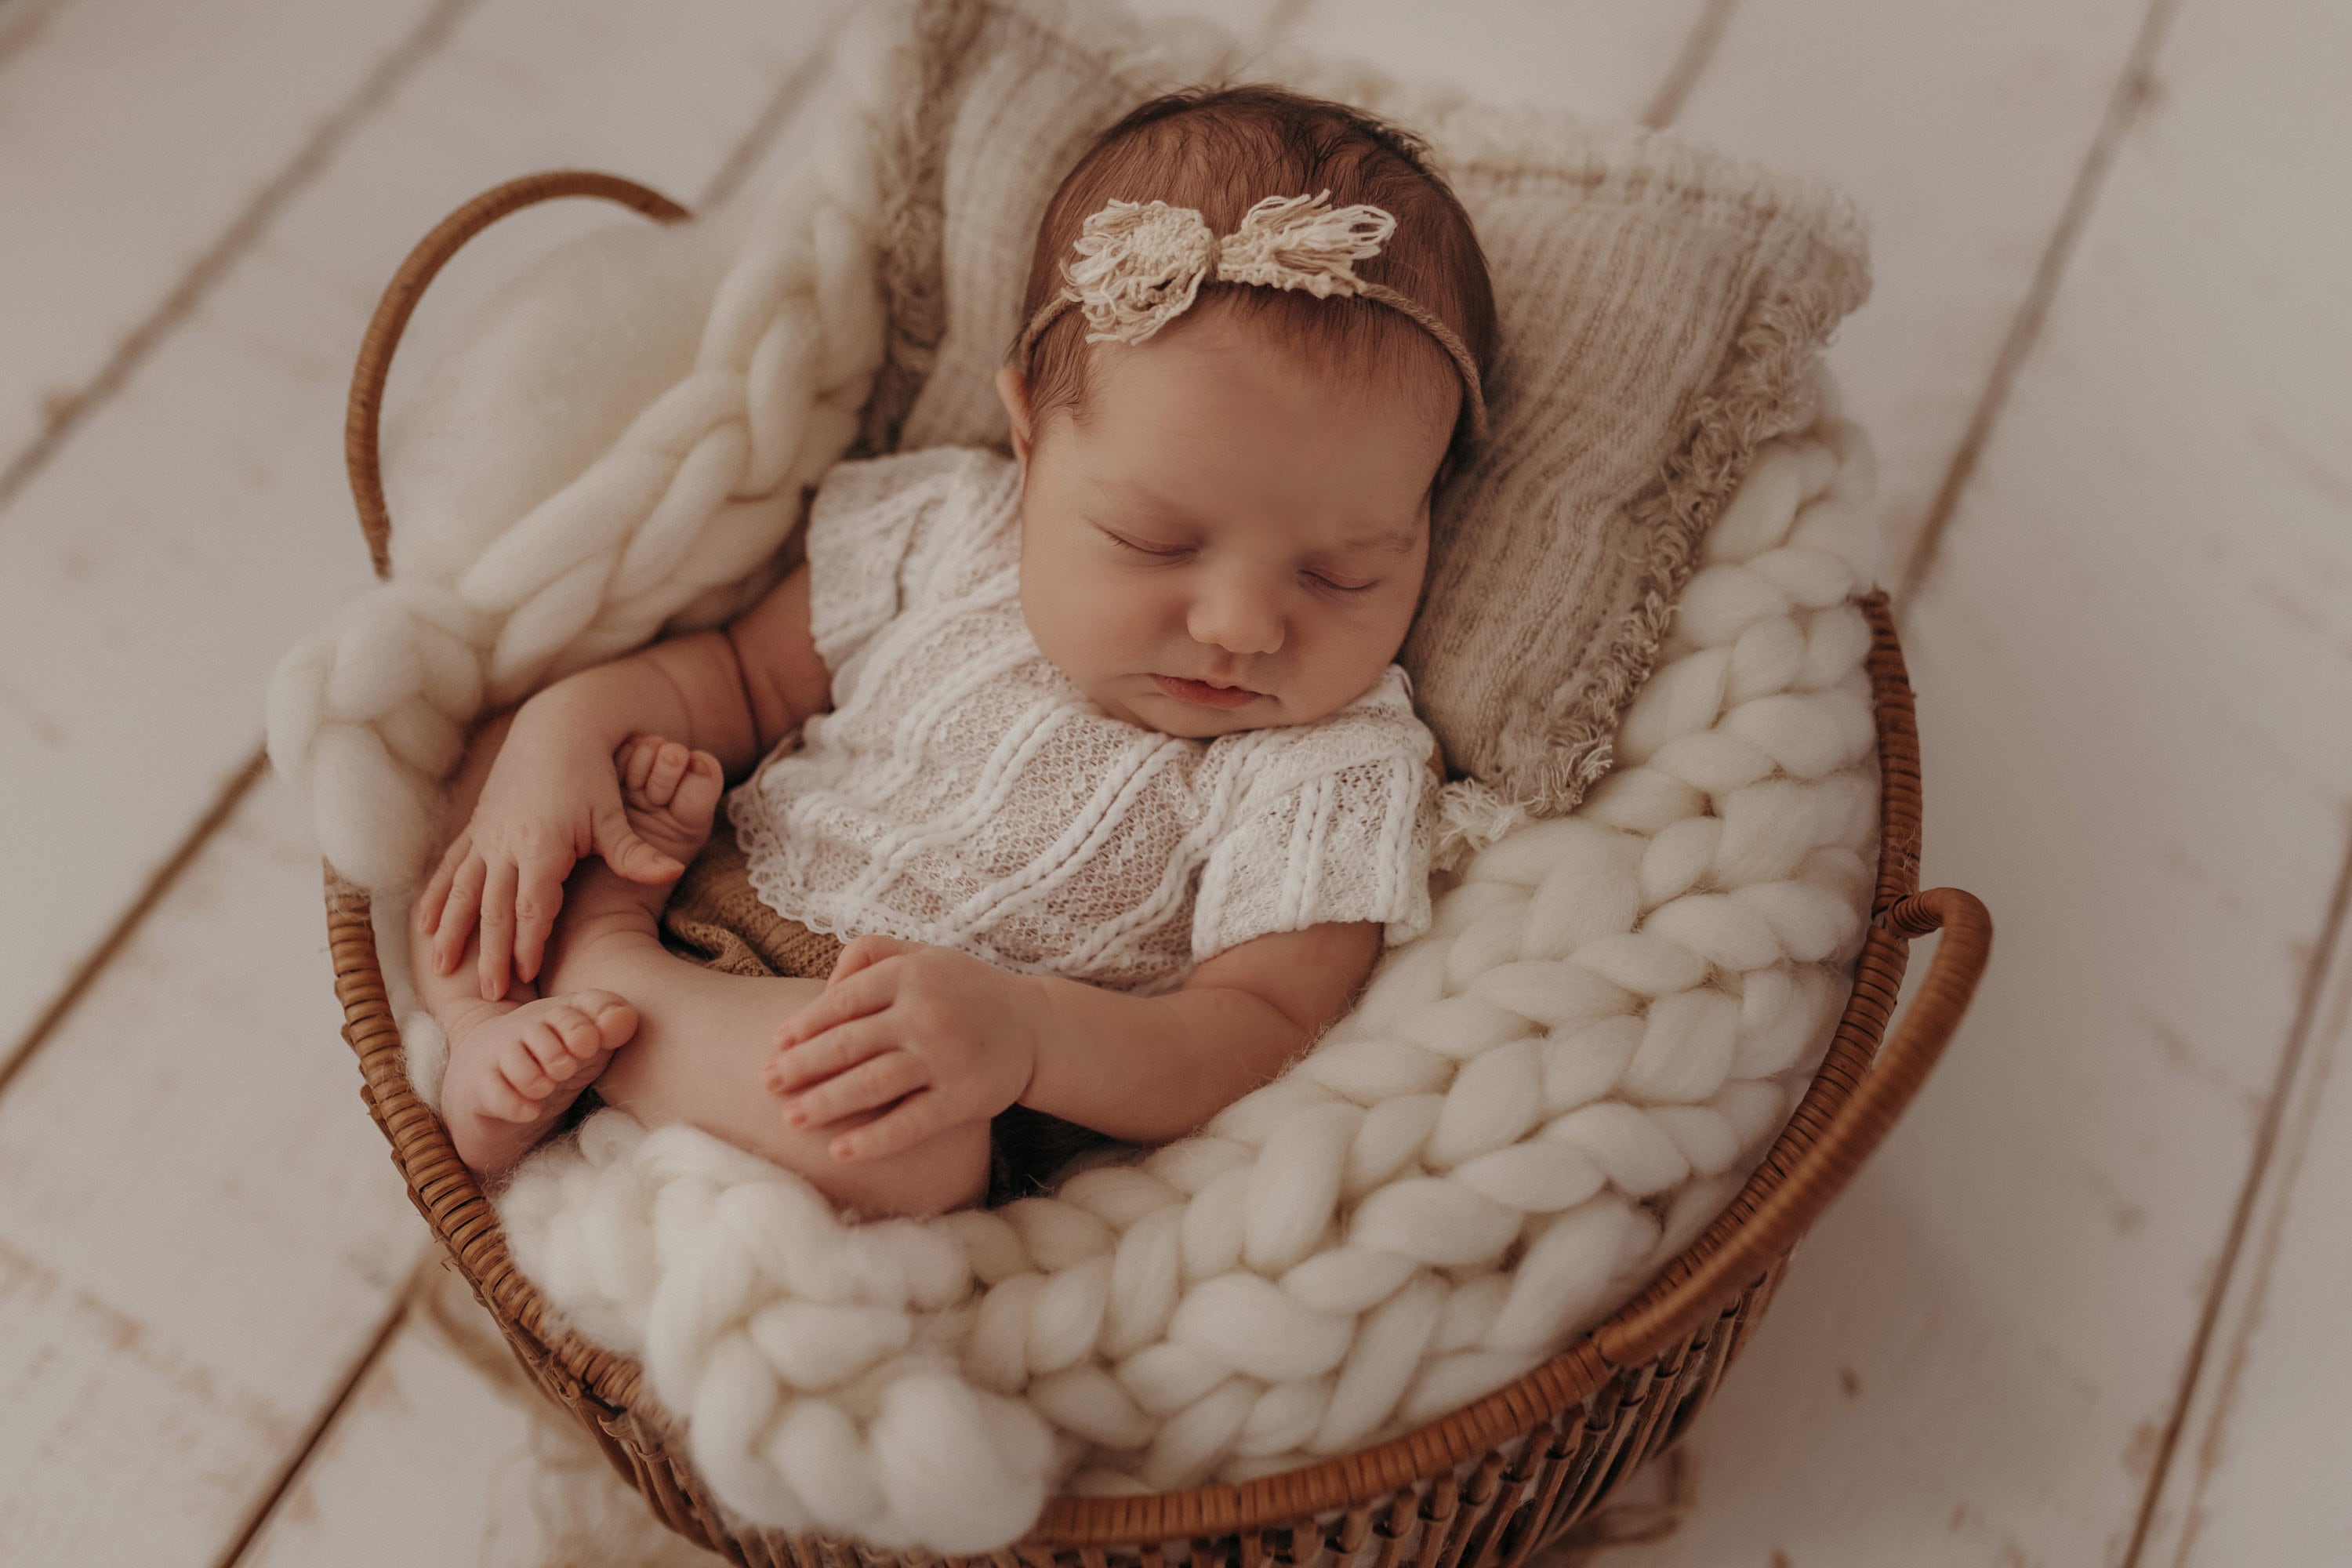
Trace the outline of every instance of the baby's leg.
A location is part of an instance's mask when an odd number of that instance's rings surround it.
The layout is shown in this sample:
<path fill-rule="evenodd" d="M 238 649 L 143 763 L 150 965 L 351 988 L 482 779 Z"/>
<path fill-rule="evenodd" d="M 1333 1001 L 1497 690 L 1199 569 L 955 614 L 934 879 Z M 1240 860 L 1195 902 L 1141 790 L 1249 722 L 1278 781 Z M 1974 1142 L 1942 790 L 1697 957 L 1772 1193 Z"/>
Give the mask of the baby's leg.
<path fill-rule="evenodd" d="M 851 1163 L 835 1162 L 828 1149 L 834 1136 L 887 1112 L 882 1107 L 822 1129 L 790 1129 L 761 1079 L 780 1023 L 824 989 L 820 980 L 737 976 L 704 968 L 669 952 L 659 944 L 656 923 L 668 889 L 630 882 L 594 860 L 574 871 L 544 973 L 552 992 L 611 991 L 631 997 L 639 1014 L 629 1050 L 611 1058 L 597 1081 L 599 1096 L 649 1126 L 685 1121 L 803 1175 L 835 1202 L 868 1215 L 929 1214 L 967 1205 L 984 1197 L 989 1168 L 989 1126 L 982 1122 L 950 1129 L 898 1155 Z M 690 863 L 709 831 L 722 784 L 716 760 L 671 742 L 647 740 L 622 759 L 623 795 L 634 826 L 655 848 Z"/>
<path fill-rule="evenodd" d="M 442 1114 L 461 1161 L 485 1179 L 501 1173 L 538 1142 L 636 1026 L 636 1014 L 623 998 L 603 990 L 540 996 L 518 981 L 501 1001 L 485 1002 L 475 982 L 479 939 L 477 933 L 454 973 L 442 976 L 431 965 L 429 935 L 420 926 L 421 900 L 410 921 L 411 973 L 421 1000 L 440 1025 L 450 1047 L 441 1096 Z M 482 727 L 453 787 L 452 807 L 461 821 L 469 812 L 511 720 L 506 715 Z"/>

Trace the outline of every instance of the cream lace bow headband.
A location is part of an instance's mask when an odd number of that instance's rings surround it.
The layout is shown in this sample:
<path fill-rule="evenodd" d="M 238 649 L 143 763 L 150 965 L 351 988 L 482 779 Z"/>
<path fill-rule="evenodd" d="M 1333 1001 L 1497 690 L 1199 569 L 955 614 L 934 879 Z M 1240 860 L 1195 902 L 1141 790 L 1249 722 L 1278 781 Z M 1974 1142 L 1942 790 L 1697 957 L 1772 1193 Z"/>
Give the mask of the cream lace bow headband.
<path fill-rule="evenodd" d="M 1086 220 L 1074 247 L 1078 259 L 1061 265 L 1066 286 L 1033 316 L 1017 344 L 1017 360 L 1025 370 L 1035 341 L 1069 304 L 1078 305 L 1089 328 L 1086 341 L 1140 344 L 1192 305 L 1206 279 L 1309 291 L 1319 299 L 1336 295 L 1366 297 L 1402 311 L 1427 331 L 1455 362 L 1465 393 L 1474 440 L 1486 434 L 1486 414 L 1476 363 L 1456 333 L 1431 311 L 1395 289 L 1355 276 L 1353 262 L 1377 255 L 1396 226 L 1391 213 L 1364 204 L 1333 210 L 1328 189 L 1314 196 L 1267 196 L 1250 208 L 1233 235 L 1215 237 L 1200 212 L 1155 200 L 1141 204 L 1116 199 Z"/>

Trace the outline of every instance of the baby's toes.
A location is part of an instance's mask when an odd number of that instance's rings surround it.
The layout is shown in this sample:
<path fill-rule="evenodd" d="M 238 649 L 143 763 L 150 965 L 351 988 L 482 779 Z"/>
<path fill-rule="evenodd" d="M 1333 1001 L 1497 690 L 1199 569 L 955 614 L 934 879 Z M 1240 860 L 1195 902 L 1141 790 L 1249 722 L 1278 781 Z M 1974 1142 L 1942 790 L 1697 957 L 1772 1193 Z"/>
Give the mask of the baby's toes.
<path fill-rule="evenodd" d="M 578 1070 L 558 1025 L 558 1008 L 549 1008 L 516 1032 L 499 1054 L 499 1074 L 524 1102 L 518 1121 L 538 1115 L 547 1099 Z"/>
<path fill-rule="evenodd" d="M 543 1101 L 557 1089 L 558 1080 L 546 1061 L 565 1059 L 560 1038 L 543 1017 L 527 1025 L 502 1044 L 495 1059 L 497 1081 L 488 1098 L 491 1113 L 513 1121 L 530 1121 L 540 1115 Z"/>
<path fill-rule="evenodd" d="M 482 1076 L 478 1094 L 478 1106 L 482 1114 L 493 1120 L 521 1123 L 535 1121 L 541 1112 L 544 1098 L 525 1093 L 516 1088 L 508 1070 L 505 1058 L 502 1052 L 492 1063 L 493 1070 Z"/>
<path fill-rule="evenodd" d="M 561 1074 L 550 1064 L 551 1074 L 563 1079 L 616 1048 L 633 1036 L 639 1018 L 633 1005 L 611 992 L 587 991 L 565 995 L 548 1016 L 547 1024 L 560 1040 L 565 1058 Z"/>

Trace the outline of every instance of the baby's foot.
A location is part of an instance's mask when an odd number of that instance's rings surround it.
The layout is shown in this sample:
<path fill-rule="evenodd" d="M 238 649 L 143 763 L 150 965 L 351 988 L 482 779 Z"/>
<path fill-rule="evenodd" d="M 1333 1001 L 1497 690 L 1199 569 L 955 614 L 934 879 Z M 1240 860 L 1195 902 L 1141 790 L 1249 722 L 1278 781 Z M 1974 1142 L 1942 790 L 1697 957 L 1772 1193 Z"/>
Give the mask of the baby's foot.
<path fill-rule="evenodd" d="M 479 1003 L 468 1006 L 449 1022 L 449 1061 L 443 1091 L 444 1117 L 460 1157 L 468 1167 L 485 1177 L 501 1173 L 532 1148 L 603 1069 L 614 1049 L 628 1040 L 638 1027 L 638 1014 L 625 999 L 609 991 L 585 990 L 520 1004 Z"/>
<path fill-rule="evenodd" d="M 724 788 L 723 769 L 715 755 L 655 736 L 640 736 L 625 745 L 615 756 L 624 804 L 631 826 L 642 839 L 682 864 L 690 863 L 710 835 L 716 810 Z M 656 889 L 665 900 L 667 889 Z"/>

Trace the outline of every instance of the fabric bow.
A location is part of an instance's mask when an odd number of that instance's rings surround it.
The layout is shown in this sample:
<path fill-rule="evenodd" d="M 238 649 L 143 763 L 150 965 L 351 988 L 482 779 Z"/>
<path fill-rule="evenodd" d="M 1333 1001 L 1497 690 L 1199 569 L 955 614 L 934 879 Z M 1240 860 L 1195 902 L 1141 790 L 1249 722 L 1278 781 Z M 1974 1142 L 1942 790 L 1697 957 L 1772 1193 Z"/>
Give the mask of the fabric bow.
<path fill-rule="evenodd" d="M 1234 233 L 1218 239 L 1199 211 L 1156 200 L 1141 204 L 1115 199 L 1086 220 L 1075 245 L 1077 260 L 1063 263 L 1064 298 L 1078 304 L 1090 329 L 1086 341 L 1140 343 L 1191 306 L 1205 279 L 1310 291 L 1318 298 L 1361 293 L 1367 286 L 1353 272 L 1354 261 L 1377 255 L 1396 226 L 1392 214 L 1367 204 L 1333 210 L 1328 189 L 1315 195 L 1268 196 L 1249 208 Z"/>

